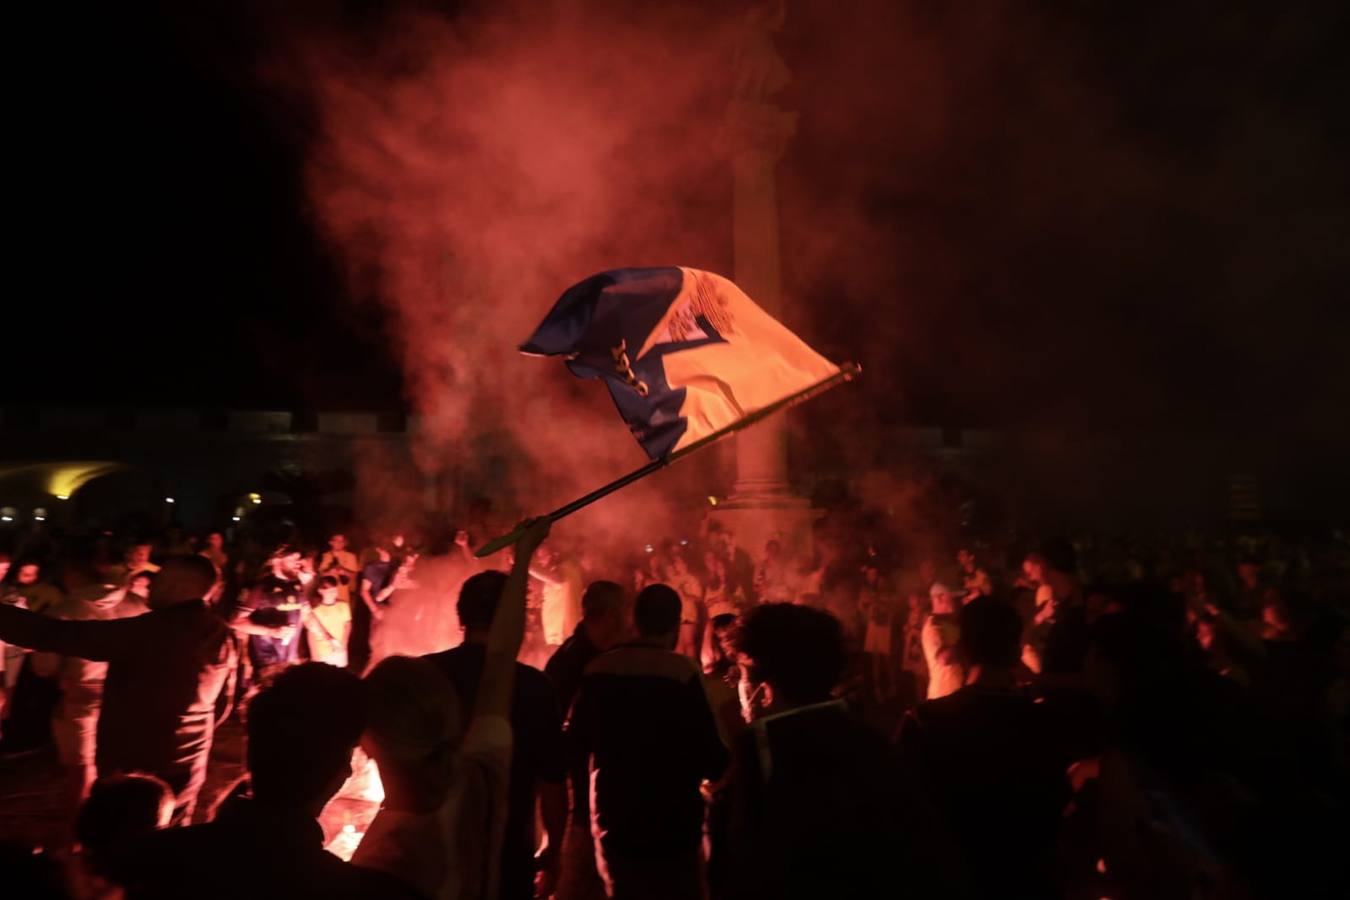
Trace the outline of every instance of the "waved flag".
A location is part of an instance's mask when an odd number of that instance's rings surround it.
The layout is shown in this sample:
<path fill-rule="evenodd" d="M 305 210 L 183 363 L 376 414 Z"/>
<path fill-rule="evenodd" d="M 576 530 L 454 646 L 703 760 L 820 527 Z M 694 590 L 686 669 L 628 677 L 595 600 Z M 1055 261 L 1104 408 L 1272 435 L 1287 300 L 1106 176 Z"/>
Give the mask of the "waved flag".
<path fill-rule="evenodd" d="M 565 357 L 569 369 L 578 377 L 603 379 L 625 421 L 652 460 L 661 459 L 729 427 L 753 413 L 838 375 L 842 369 L 824 358 L 761 309 L 730 280 L 710 272 L 682 267 L 616 269 L 592 276 L 565 291 L 536 331 L 520 348 L 523 353 Z"/>

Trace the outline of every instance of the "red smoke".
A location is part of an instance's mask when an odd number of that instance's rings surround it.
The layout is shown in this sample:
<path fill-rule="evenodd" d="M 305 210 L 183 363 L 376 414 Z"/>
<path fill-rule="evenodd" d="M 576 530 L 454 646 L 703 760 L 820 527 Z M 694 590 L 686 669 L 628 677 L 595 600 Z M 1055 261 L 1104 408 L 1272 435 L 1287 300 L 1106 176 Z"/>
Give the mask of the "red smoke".
<path fill-rule="evenodd" d="M 574 384 L 558 362 L 523 358 L 515 350 L 565 287 L 599 270 L 623 266 L 683 264 L 728 271 L 730 180 L 719 139 L 731 66 L 727 39 L 703 21 L 662 13 L 631 24 L 606 15 L 529 4 L 530 13 L 452 23 L 430 13 L 398 17 L 373 38 L 307 37 L 281 76 L 306 87 L 318 112 L 319 136 L 307 170 L 308 192 L 319 229 L 339 256 L 356 294 L 387 308 L 388 338 L 402 361 L 410 406 L 418 418 L 413 456 L 424 474 L 461 467 L 459 482 L 475 482 L 509 512 L 539 512 L 628 469 L 644 459 L 597 384 Z M 527 463 L 491 465 L 494 452 Z"/>

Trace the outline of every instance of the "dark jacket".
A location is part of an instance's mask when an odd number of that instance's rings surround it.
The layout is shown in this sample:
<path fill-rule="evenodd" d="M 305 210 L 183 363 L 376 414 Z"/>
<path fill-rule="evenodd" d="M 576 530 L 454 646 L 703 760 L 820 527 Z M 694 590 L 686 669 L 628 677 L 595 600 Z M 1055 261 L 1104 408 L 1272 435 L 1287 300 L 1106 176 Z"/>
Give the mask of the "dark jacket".
<path fill-rule="evenodd" d="M 567 725 L 569 734 L 591 765 L 594 805 L 593 813 L 603 849 L 636 856 L 687 852 L 701 841 L 703 818 L 702 779 L 718 779 L 726 767 L 729 755 L 721 741 L 699 672 L 689 658 L 651 645 L 622 645 L 595 658 L 587 668 Z"/>
<path fill-rule="evenodd" d="M 737 898 L 861 898 L 894 894 L 896 884 L 915 881 L 914 869 L 906 855 L 908 844 L 897 819 L 902 807 L 886 742 L 849 718 L 841 700 L 804 707 L 754 721 L 738 740 L 733 798 L 731 854 L 736 875 Z M 927 896 L 918 890 L 904 896 Z"/>

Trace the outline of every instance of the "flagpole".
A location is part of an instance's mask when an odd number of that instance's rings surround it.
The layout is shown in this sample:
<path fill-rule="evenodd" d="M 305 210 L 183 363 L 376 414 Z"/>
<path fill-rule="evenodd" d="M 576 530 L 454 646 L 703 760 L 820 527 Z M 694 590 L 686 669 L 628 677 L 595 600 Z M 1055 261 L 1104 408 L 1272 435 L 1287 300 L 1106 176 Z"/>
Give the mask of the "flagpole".
<path fill-rule="evenodd" d="M 823 380 L 751 413 L 724 428 L 649 463 L 546 514 L 543 518 L 555 522 L 703 448 L 759 422 L 781 411 L 804 402 L 841 384 L 855 379 L 862 371 L 855 363 L 843 363 L 837 372 Z M 475 557 L 483 558 L 514 544 L 525 533 L 525 526 L 520 526 L 511 532 L 491 540 L 475 552 Z"/>

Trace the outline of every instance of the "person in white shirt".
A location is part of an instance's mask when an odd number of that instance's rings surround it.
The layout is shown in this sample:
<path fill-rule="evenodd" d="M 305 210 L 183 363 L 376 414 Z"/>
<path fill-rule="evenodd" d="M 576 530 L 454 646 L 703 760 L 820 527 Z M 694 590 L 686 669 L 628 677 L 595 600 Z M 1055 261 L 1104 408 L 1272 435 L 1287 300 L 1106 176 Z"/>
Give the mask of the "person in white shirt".
<path fill-rule="evenodd" d="M 964 668 L 956 655 L 956 646 L 960 633 L 959 624 L 956 615 L 960 605 L 960 594 L 939 581 L 930 588 L 931 612 L 922 629 L 921 640 L 929 674 L 927 699 L 935 699 L 955 692 L 963 686 L 965 678 Z"/>

